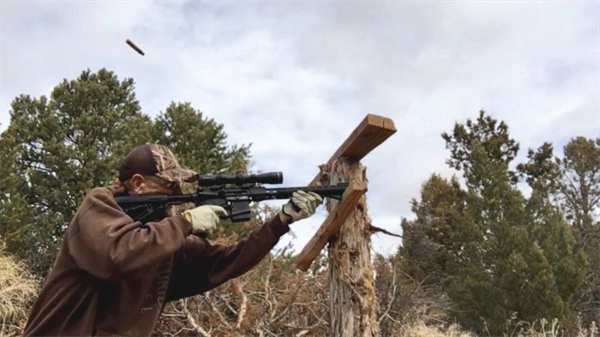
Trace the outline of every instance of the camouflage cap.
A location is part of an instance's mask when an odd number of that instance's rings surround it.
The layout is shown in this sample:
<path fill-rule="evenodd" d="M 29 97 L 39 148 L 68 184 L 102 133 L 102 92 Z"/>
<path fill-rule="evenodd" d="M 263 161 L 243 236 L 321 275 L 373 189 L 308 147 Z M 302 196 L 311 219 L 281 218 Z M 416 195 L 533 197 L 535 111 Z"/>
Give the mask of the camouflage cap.
<path fill-rule="evenodd" d="M 156 144 L 145 144 L 134 149 L 128 154 L 122 162 L 119 168 L 119 180 L 123 182 L 131 178 L 134 174 L 149 175 L 155 175 L 168 181 L 181 183 L 184 182 L 192 182 L 197 180 L 198 175 L 195 171 L 181 167 L 178 163 L 177 158 L 170 149 L 165 146 Z"/>

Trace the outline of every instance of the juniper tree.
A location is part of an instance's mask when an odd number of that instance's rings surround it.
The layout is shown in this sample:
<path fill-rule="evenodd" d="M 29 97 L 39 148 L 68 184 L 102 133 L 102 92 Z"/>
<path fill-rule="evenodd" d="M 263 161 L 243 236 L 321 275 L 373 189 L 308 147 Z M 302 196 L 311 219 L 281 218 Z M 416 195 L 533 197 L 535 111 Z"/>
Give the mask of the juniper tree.
<path fill-rule="evenodd" d="M 250 159 L 250 145 L 227 145 L 227 135 L 224 131 L 224 125 L 218 123 L 213 119 L 206 116 L 199 110 L 194 109 L 190 103 L 178 103 L 172 102 L 165 110 L 158 115 L 155 122 L 153 136 L 155 141 L 171 148 L 177 155 L 182 164 L 202 174 L 229 174 L 239 172 L 247 173 Z"/>
<path fill-rule="evenodd" d="M 456 123 L 452 133 L 442 133 L 450 154 L 447 164 L 462 173 L 463 187 L 454 179 L 448 181 L 434 176 L 424 185 L 420 202 L 414 202 L 415 221 L 404 221 L 406 246 L 401 251 L 409 266 L 419 267 L 409 271 L 420 277 L 431 277 L 457 306 L 453 317 L 465 327 L 481 333 L 500 334 L 506 330 L 505 323 L 515 315 L 517 320 L 531 321 L 542 318 L 557 318 L 565 320 L 570 318 L 569 302 L 581 276 L 579 257 L 574 252 L 574 240 L 559 211 L 540 199 L 540 190 L 528 200 L 516 187 L 519 175 L 510 166 L 517 156 L 520 144 L 510 136 L 507 125 L 481 112 L 475 122 L 469 119 L 463 124 Z"/>
<path fill-rule="evenodd" d="M 171 102 L 164 112 L 159 113 L 155 121 L 153 131 L 153 140 L 170 148 L 176 153 L 181 164 L 203 174 L 221 174 L 248 173 L 250 162 L 250 145 L 228 145 L 226 141 L 228 136 L 224 131 L 224 125 L 218 123 L 213 119 L 206 116 L 199 110 L 194 109 L 190 103 L 179 103 Z M 259 221 L 252 221 L 246 224 L 242 223 L 234 223 L 224 219 L 218 229 L 210 238 L 235 234 L 243 236 L 256 226 Z M 184 185 L 184 191 L 191 194 L 195 191 L 197 184 L 190 183 Z"/>
<path fill-rule="evenodd" d="M 52 90 L 50 97 L 35 98 L 28 95 L 20 95 L 12 101 L 9 126 L 2 136 L 13 150 L 4 159 L 14 164 L 11 169 L 21 182 L 9 194 L 23 197 L 30 213 L 22 219 L 17 228 L 10 220 L 1 226 L 11 228 L 6 234 L 19 242 L 26 238 L 15 238 L 16 233 L 30 237 L 31 245 L 18 249 L 27 257 L 43 258 L 36 270 L 43 271 L 49 267 L 63 232 L 87 190 L 95 186 L 110 184 L 115 178 L 115 170 L 120 159 L 133 146 L 150 139 L 151 120 L 142 114 L 134 92 L 134 83 L 132 79 L 119 80 L 115 74 L 104 68 L 95 73 L 89 70 L 83 71 L 76 80 L 64 80 Z"/>
<path fill-rule="evenodd" d="M 576 137 L 571 139 L 564 149 L 563 159 L 556 159 L 556 163 L 559 173 L 556 195 L 559 203 L 575 233 L 578 248 L 584 252 L 587 260 L 587 265 L 585 273 L 585 282 L 579 290 L 575 303 L 575 309 L 581 313 L 583 320 L 583 324 L 587 325 L 594 321 L 596 325 L 600 324 L 600 267 L 600 222 L 597 214 L 600 209 L 600 138 L 590 139 L 583 137 Z"/>

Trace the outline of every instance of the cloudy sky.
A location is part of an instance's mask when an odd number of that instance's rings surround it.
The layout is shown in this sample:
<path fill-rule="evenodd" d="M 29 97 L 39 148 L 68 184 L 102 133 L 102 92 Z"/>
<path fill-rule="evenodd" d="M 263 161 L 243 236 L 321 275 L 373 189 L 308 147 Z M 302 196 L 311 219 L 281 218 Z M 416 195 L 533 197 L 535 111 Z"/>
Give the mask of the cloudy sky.
<path fill-rule="evenodd" d="M 122 77 L 135 78 L 138 97 L 146 114 L 155 115 L 173 101 L 188 101 L 224 126 L 231 143 L 251 143 L 256 171 L 284 171 L 284 186 L 305 185 L 368 112 L 393 118 L 398 132 L 364 159 L 370 181 L 368 196 L 369 211 L 375 225 L 400 234 L 400 217 L 411 217 L 409 200 L 418 196 L 421 183 L 433 172 L 450 173 L 443 162 L 449 155 L 439 134 L 452 128 L 454 122 L 475 116 L 480 108 L 507 122 L 524 150 L 550 140 L 559 149 L 573 136 L 597 137 L 600 132 L 599 2 L 595 1 L 439 1 L 435 2 L 297 1 L 172 2 L 164 1 L 1 1 L 0 132 L 9 124 L 10 101 L 18 94 L 47 95 L 63 78 L 74 79 L 83 69 L 97 70 L 105 66 Z M 287 236 L 299 251 L 327 216 L 322 210 L 312 218 L 292 227 L 297 237 Z M 400 244 L 399 239 L 379 234 L 373 238 L 375 252 L 390 253 Z M 129 37 L 147 53 L 142 57 L 125 44 Z"/>

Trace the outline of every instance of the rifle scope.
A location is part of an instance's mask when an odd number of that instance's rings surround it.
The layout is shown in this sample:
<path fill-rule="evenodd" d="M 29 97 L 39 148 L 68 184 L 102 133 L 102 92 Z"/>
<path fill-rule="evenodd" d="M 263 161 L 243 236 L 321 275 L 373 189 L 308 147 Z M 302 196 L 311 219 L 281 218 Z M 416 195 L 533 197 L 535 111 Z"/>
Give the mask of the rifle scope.
<path fill-rule="evenodd" d="M 268 173 L 244 175 L 239 173 L 234 175 L 200 175 L 198 178 L 198 186 L 209 186 L 231 184 L 241 185 L 244 184 L 253 184 L 257 183 L 266 184 L 281 184 L 283 181 L 283 172 L 268 172 Z"/>

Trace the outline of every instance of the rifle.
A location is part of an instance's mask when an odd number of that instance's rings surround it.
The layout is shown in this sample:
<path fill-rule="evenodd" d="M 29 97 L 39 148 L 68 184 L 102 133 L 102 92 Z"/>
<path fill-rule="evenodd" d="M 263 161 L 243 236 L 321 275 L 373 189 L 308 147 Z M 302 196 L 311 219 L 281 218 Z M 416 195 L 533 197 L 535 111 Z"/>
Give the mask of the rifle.
<path fill-rule="evenodd" d="M 242 222 L 250 220 L 250 203 L 266 200 L 287 199 L 292 197 L 293 192 L 300 190 L 316 193 L 323 197 L 339 200 L 349 184 L 344 183 L 330 186 L 267 188 L 261 184 L 280 184 L 284 181 L 282 172 L 269 172 L 269 173 L 245 175 L 240 174 L 230 175 L 199 175 L 196 193 L 179 195 L 161 195 L 127 196 L 115 197 L 117 204 L 129 215 L 135 214 L 134 221 L 147 222 L 155 212 L 166 210 L 169 206 L 185 203 L 193 203 L 197 206 L 204 205 L 217 205 L 227 209 L 228 215 L 223 219 L 229 219 L 233 222 Z M 237 185 L 233 187 L 225 187 L 229 185 Z"/>

